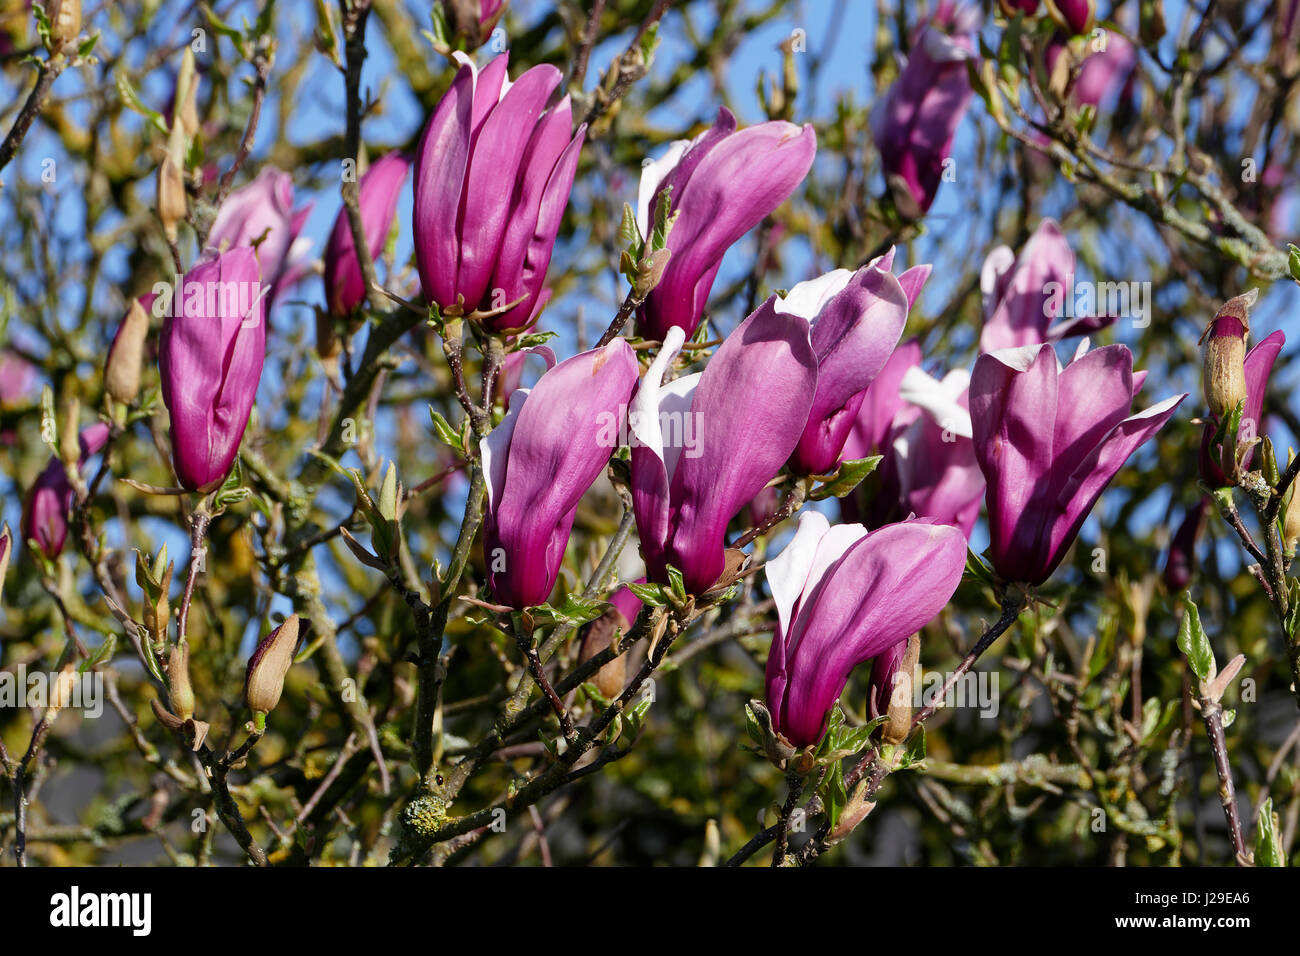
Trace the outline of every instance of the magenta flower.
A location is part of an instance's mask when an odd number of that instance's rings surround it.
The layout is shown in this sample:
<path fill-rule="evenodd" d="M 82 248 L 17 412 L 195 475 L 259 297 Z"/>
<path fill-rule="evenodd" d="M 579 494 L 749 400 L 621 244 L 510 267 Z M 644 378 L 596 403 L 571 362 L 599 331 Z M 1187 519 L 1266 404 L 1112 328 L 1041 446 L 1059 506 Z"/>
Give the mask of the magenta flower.
<path fill-rule="evenodd" d="M 411 161 L 403 154 L 390 152 L 373 163 L 360 180 L 358 202 L 367 246 L 373 259 L 380 254 L 395 217 L 398 198 Z M 336 218 L 324 255 L 323 272 L 328 308 L 337 317 L 347 316 L 366 300 L 366 289 L 345 207 Z"/>
<path fill-rule="evenodd" d="M 1078 35 L 1087 32 L 1091 25 L 1093 20 L 1095 6 L 1095 0 L 1047 0 L 1049 12 L 1073 35 Z"/>
<path fill-rule="evenodd" d="M 1269 378 L 1276 360 L 1286 340 L 1283 331 L 1277 330 L 1249 349 L 1244 361 L 1246 395 L 1238 432 L 1239 441 L 1247 441 L 1262 434 L 1263 404 Z M 1213 439 L 1219 422 L 1210 414 L 1203 428 L 1199 457 L 1200 474 L 1203 480 L 1215 487 L 1227 487 L 1236 481 L 1226 473 L 1222 465 L 1226 457 L 1220 444 L 1213 443 Z M 1241 472 L 1248 470 L 1253 457 L 1254 447 L 1248 447 L 1242 455 Z M 1230 315 L 1218 321 L 1231 322 L 1239 321 Z M 1208 334 L 1213 334 L 1213 326 Z"/>
<path fill-rule="evenodd" d="M 1073 312 L 1075 301 L 1075 256 L 1056 221 L 1044 218 L 1017 256 L 1008 246 L 997 246 L 986 258 L 980 275 L 984 309 L 984 325 L 980 342 L 981 351 L 990 352 L 1001 349 L 1040 344 L 1094 331 L 1114 322 L 1116 317 L 1065 316 L 1066 311 Z"/>
<path fill-rule="evenodd" d="M 1060 563 L 1099 496 L 1130 455 L 1164 425 L 1186 393 L 1130 415 L 1135 387 L 1131 352 L 1118 344 L 1080 353 L 1062 370 L 1051 345 L 1037 345 L 980 355 L 976 363 L 970 387 L 970 407 L 976 456 L 988 484 L 987 500 L 991 542 L 989 551 L 993 568 L 1004 580 L 1033 585 L 1044 583 Z"/>
<path fill-rule="evenodd" d="M 229 471 L 246 428 L 263 367 L 266 335 L 262 289 L 258 276 L 258 264 L 251 249 L 242 246 L 226 253 L 204 259 L 184 276 L 183 290 L 177 290 L 172 308 L 164 318 L 159 340 L 159 358 L 162 395 L 170 414 L 170 432 L 174 467 L 179 482 L 190 491 L 208 492 L 219 486 Z"/>
<path fill-rule="evenodd" d="M 69 510 L 73 500 L 74 490 L 68 479 L 64 464 L 56 457 L 52 456 L 47 466 L 29 490 L 22 518 L 21 531 L 24 541 L 34 541 L 46 558 L 55 559 L 63 549 L 68 531 Z M 109 425 L 97 423 L 82 430 L 79 435 L 80 456 L 78 467 L 83 467 L 88 460 L 103 449 L 109 438 Z"/>
<path fill-rule="evenodd" d="M 1098 107 L 1116 96 L 1129 80 L 1137 61 L 1137 50 L 1125 37 L 1112 31 L 1105 31 L 1105 48 L 1089 54 L 1080 69 L 1073 93 L 1076 103 Z"/>
<path fill-rule="evenodd" d="M 209 233 L 207 241 L 209 249 L 221 252 L 245 246 L 255 246 L 261 281 L 269 288 L 267 308 L 278 294 L 296 283 L 309 271 L 312 241 L 300 234 L 311 212 L 312 203 L 293 209 L 293 181 L 289 173 L 266 165 L 250 183 L 232 192 L 222 204 Z"/>
<path fill-rule="evenodd" d="M 928 211 L 939 188 L 958 125 L 968 109 L 972 94 L 965 61 L 975 56 L 970 34 L 978 27 L 978 8 L 942 3 L 933 18 L 914 36 L 908 59 L 895 82 L 877 102 L 870 116 L 870 129 L 881 158 L 886 179 L 899 211 L 910 218 L 920 218 Z"/>
<path fill-rule="evenodd" d="M 470 49 L 476 48 L 486 42 L 506 8 L 507 0 L 439 0 L 449 35 L 464 40 Z"/>
<path fill-rule="evenodd" d="M 846 459 L 861 459 L 871 455 L 887 453 L 888 440 L 898 414 L 907 404 L 900 394 L 901 381 L 908 370 L 919 365 L 922 357 L 920 345 L 915 341 L 907 341 L 894 350 L 884 367 L 867 390 L 843 452 Z"/>
<path fill-rule="evenodd" d="M 830 474 L 838 466 L 841 453 L 869 387 L 885 365 L 901 335 L 908 313 L 908 298 L 898 279 L 889 272 L 892 250 L 889 260 L 880 259 L 857 271 L 838 270 L 794 286 L 784 298 L 777 297 L 775 310 L 807 319 L 811 330 L 811 343 L 818 361 L 818 380 L 810 416 L 790 462 L 792 472 L 805 475 Z"/>
<path fill-rule="evenodd" d="M 959 528 L 968 540 L 977 520 L 986 485 L 976 459 L 969 410 L 969 372 L 954 369 L 938 381 L 917 367 L 907 370 L 899 385 L 899 396 L 909 404 L 897 413 L 881 467 L 881 488 L 868 511 L 868 526 L 877 526 L 912 515 Z"/>
<path fill-rule="evenodd" d="M 775 729 L 797 748 L 817 743 L 824 733 L 828 714 L 842 693 L 853 668 L 893 648 L 930 622 L 946 605 L 960 581 L 966 558 L 966 541 L 956 529 L 917 520 L 890 525 L 868 534 L 861 525 L 831 525 L 819 512 L 805 512 L 791 542 L 765 569 L 779 618 L 766 665 L 766 701 Z"/>
<path fill-rule="evenodd" d="M 424 296 L 447 314 L 479 314 L 484 327 L 501 334 L 532 326 L 543 304 L 542 287 L 576 170 L 586 125 L 571 136 L 571 104 L 567 95 L 549 110 L 545 106 L 562 79 L 559 69 L 543 64 L 526 71 L 512 84 L 507 82 L 508 55 L 497 56 L 479 72 L 468 58 L 458 52 L 459 72 L 426 126 L 415 163 L 413 228 L 417 264 Z"/>
<path fill-rule="evenodd" d="M 669 188 L 670 211 L 679 215 L 666 242 L 671 255 L 660 281 L 638 312 L 639 329 L 646 338 L 663 341 L 673 326 L 692 336 L 702 319 L 711 288 L 726 251 L 747 232 L 779 207 L 794 191 L 810 169 L 817 149 L 814 128 L 773 120 L 738 131 L 735 116 L 722 107 L 713 126 L 691 142 L 677 141 L 662 158 L 643 167 L 638 196 L 638 221 L 642 234 L 648 236 L 660 195 Z"/>
<path fill-rule="evenodd" d="M 712 357 L 704 371 L 663 384 L 664 373 L 684 343 L 683 329 L 671 326 L 661 351 L 645 375 L 629 411 L 633 506 L 649 580 L 666 584 L 669 563 L 682 572 L 687 591 L 698 595 L 710 589 L 724 571 L 726 525 L 778 474 L 796 446 L 808 420 L 817 383 L 817 367 L 806 320 L 776 311 L 774 295 L 738 326 Z"/>
<path fill-rule="evenodd" d="M 480 444 L 489 503 L 484 525 L 484 547 L 489 581 L 495 600 L 518 609 L 545 603 L 555 585 L 580 499 L 604 469 L 623 429 L 626 407 L 636 383 L 638 368 L 634 352 L 624 339 L 617 338 L 604 348 L 586 351 L 547 370 L 533 389 L 515 391 L 506 417 Z"/>

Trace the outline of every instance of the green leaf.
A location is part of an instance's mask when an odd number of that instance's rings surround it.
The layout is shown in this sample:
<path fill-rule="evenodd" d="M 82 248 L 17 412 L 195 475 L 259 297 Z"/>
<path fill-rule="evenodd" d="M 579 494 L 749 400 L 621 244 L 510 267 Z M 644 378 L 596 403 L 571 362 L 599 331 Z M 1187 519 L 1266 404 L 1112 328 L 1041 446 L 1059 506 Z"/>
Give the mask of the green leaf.
<path fill-rule="evenodd" d="M 642 255 L 644 244 L 644 239 L 641 235 L 634 210 L 629 204 L 625 202 L 618 232 L 620 243 L 634 259 L 639 259 Z"/>
<path fill-rule="evenodd" d="M 1295 281 L 1300 282 L 1300 248 L 1293 244 L 1289 244 L 1289 248 L 1290 252 L 1288 261 L 1290 274 Z"/>
<path fill-rule="evenodd" d="M 1187 658 L 1192 670 L 1201 681 L 1211 680 L 1212 671 L 1215 666 L 1213 652 L 1208 639 L 1201 625 L 1197 606 L 1190 599 L 1190 595 L 1185 595 L 1185 609 L 1180 625 L 1177 640 L 1178 646 Z"/>
<path fill-rule="evenodd" d="M 439 439 L 444 443 L 455 449 L 463 455 L 465 451 L 463 442 L 460 435 L 440 412 L 430 406 L 430 415 L 434 429 Z"/>
<path fill-rule="evenodd" d="M 1255 866 L 1284 867 L 1288 864 L 1282 847 L 1270 796 L 1265 800 L 1260 810 L 1256 834 L 1255 855 Z"/>
<path fill-rule="evenodd" d="M 583 599 L 580 595 L 568 594 L 559 608 L 546 604 L 536 606 L 530 609 L 535 626 L 551 624 L 561 624 L 576 628 L 601 616 L 607 605 L 605 601 Z"/>
<path fill-rule="evenodd" d="M 844 461 L 831 479 L 814 489 L 809 496 L 812 500 L 821 500 L 831 497 L 842 498 L 851 492 L 869 475 L 874 472 L 882 458 L 879 454 L 862 459 Z"/>
<path fill-rule="evenodd" d="M 993 575 L 991 570 L 979 555 L 975 554 L 968 546 L 966 564 L 966 572 L 981 584 L 990 588 L 994 587 Z"/>
<path fill-rule="evenodd" d="M 680 601 L 685 601 L 687 596 L 684 584 L 684 579 L 681 571 L 671 565 L 667 565 L 667 573 L 669 580 L 671 593 Z"/>
<path fill-rule="evenodd" d="M 668 606 L 669 602 L 666 596 L 663 586 L 656 584 L 631 582 L 627 586 L 643 603 L 656 608 Z"/>
<path fill-rule="evenodd" d="M 82 661 L 78 668 L 78 673 L 83 674 L 95 667 L 111 659 L 115 651 L 116 643 L 116 636 L 110 634 L 101 644 L 89 659 Z"/>
<path fill-rule="evenodd" d="M 922 764 L 926 757 L 926 747 L 925 728 L 923 723 L 917 727 L 917 732 L 907 744 L 907 748 L 899 764 L 898 769 L 903 770 L 912 768 Z"/>
<path fill-rule="evenodd" d="M 745 714 L 746 728 L 748 735 L 753 743 L 761 749 L 764 745 L 764 731 L 755 714 L 750 704 L 746 702 L 745 709 Z"/>
<path fill-rule="evenodd" d="M 838 761 L 833 761 L 828 768 L 828 773 L 818 789 L 818 793 L 825 808 L 828 818 L 830 831 L 834 830 L 838 823 L 841 815 L 848 802 L 849 797 L 844 782 L 842 764 Z"/>
<path fill-rule="evenodd" d="M 116 77 L 116 87 L 126 106 L 149 120 L 162 134 L 167 135 L 169 130 L 161 114 L 146 105 L 141 99 L 127 77 L 124 71 L 118 70 Z"/>
<path fill-rule="evenodd" d="M 671 199 L 672 185 L 664 186 L 658 196 L 654 213 L 654 220 L 649 244 L 651 252 L 658 251 L 666 247 L 668 237 L 677 218 L 677 213 L 671 212 Z"/>

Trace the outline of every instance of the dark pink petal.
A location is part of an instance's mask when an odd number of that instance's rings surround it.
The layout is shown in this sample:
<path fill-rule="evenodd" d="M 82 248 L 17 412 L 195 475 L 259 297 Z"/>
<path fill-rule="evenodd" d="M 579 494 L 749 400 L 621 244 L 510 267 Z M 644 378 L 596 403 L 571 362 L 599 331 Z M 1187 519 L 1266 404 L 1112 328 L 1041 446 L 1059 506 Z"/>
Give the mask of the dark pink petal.
<path fill-rule="evenodd" d="M 554 586 L 579 500 L 600 474 L 618 443 L 619 430 L 638 372 L 635 354 L 624 339 L 618 338 L 604 348 L 585 352 L 550 369 L 519 405 L 520 392 L 512 403 L 513 426 L 509 429 L 504 457 L 494 431 L 484 443 L 485 467 L 489 475 L 489 503 L 484 542 L 489 581 L 496 600 L 520 608 L 545 603 Z"/>
<path fill-rule="evenodd" d="M 411 161 L 400 153 L 392 152 L 375 161 L 361 178 L 359 185 L 359 204 L 366 242 L 372 258 L 379 256 L 394 219 L 398 198 Z M 324 255 L 324 279 L 327 303 L 335 316 L 345 316 L 365 300 L 365 289 L 346 209 L 341 209 L 335 221 Z"/>
<path fill-rule="evenodd" d="M 776 700 L 769 686 L 769 703 L 778 730 L 796 747 L 817 743 L 824 731 L 827 715 L 842 692 L 852 669 L 904 640 L 930 622 L 944 608 L 959 583 L 966 561 L 966 540 L 956 528 L 909 520 L 873 531 L 850 547 L 810 590 L 806 588 L 791 632 L 784 637 L 786 687 Z"/>
<path fill-rule="evenodd" d="M 970 388 L 970 405 L 975 453 L 988 484 L 987 500 L 993 565 L 1005 579 L 1020 581 L 1037 580 L 1042 567 L 1037 557 L 1045 550 L 1051 524 L 1057 513 L 1054 504 L 1045 497 L 1053 463 L 1055 422 L 1059 411 L 1057 400 L 1057 359 L 1050 345 L 1003 350 L 978 357 Z"/>
<path fill-rule="evenodd" d="M 700 433 L 700 455 L 681 455 L 672 478 L 673 526 L 668 559 L 682 571 L 688 591 L 698 594 L 708 590 L 724 570 L 724 536 L 727 524 L 779 471 L 797 444 L 810 411 L 817 380 L 816 359 L 810 343 L 806 320 L 775 312 L 773 296 L 730 335 L 705 367 L 690 407 Z M 651 580 L 661 580 L 662 568 L 650 567 Z"/>
<path fill-rule="evenodd" d="M 670 173 L 674 185 L 672 209 L 680 213 L 667 242 L 672 255 L 659 284 L 652 292 L 640 313 L 643 335 L 660 341 L 674 324 L 692 334 L 701 320 L 714 277 L 728 248 L 789 198 L 810 169 L 816 150 L 816 136 L 811 126 L 800 127 L 774 120 L 726 136 L 706 153 L 683 184 Z M 693 149 L 681 161 L 684 165 L 692 160 Z"/>
<path fill-rule="evenodd" d="M 460 224 L 461 252 L 456 291 L 464 297 L 467 308 L 479 304 L 490 294 L 489 285 L 511 214 L 517 176 L 534 128 L 549 98 L 561 79 L 560 71 L 551 65 L 541 65 L 526 71 L 508 90 L 484 121 L 474 140 L 466 174 L 463 213 Z"/>
<path fill-rule="evenodd" d="M 450 88 L 440 101 L 423 134 L 416 159 L 414 181 L 413 234 L 418 269 L 424 296 L 445 310 L 456 304 L 456 284 L 459 261 L 458 229 L 463 186 L 469 157 L 471 124 L 475 103 L 475 72 L 472 63 L 462 64 Z"/>

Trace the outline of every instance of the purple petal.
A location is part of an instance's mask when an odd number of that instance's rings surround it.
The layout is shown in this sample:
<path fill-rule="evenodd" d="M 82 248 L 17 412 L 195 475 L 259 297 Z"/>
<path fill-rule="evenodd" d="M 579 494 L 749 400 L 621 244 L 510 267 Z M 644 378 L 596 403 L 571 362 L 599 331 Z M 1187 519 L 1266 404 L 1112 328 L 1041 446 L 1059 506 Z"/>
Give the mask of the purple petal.
<path fill-rule="evenodd" d="M 724 536 L 727 522 L 775 476 L 794 449 L 808 417 L 817 381 L 816 359 L 810 343 L 807 323 L 801 318 L 775 312 L 773 296 L 730 335 L 708 363 L 694 395 L 691 412 L 700 429 L 700 455 L 680 457 L 670 488 L 675 513 L 670 548 L 672 562 L 682 571 L 688 591 L 698 594 L 708 590 L 724 569 Z M 656 580 L 663 568 L 651 568 L 651 578 Z"/>
<path fill-rule="evenodd" d="M 460 68 L 448 91 L 441 99 L 423 134 L 416 158 L 414 180 L 413 235 L 418 270 L 425 297 L 445 310 L 456 304 L 456 283 L 459 259 L 458 222 L 466 170 L 469 159 L 471 126 L 475 103 L 475 71 L 472 64 L 465 63 Z"/>
<path fill-rule="evenodd" d="M 485 528 L 485 551 L 490 585 L 497 600 L 518 608 L 544 603 L 555 583 L 579 500 L 603 470 L 616 445 L 621 422 L 637 376 L 636 355 L 621 337 L 603 348 L 582 353 L 548 371 L 520 403 L 509 441 L 502 475 L 500 450 L 492 447 L 487 464 L 492 492 Z"/>
<path fill-rule="evenodd" d="M 679 215 L 667 241 L 672 256 L 657 287 L 651 293 L 641 312 L 643 333 L 650 338 L 662 339 L 670 326 L 677 325 L 691 335 L 701 320 L 713 280 L 728 248 L 788 199 L 810 169 L 816 149 L 816 136 L 811 126 L 800 127 L 774 120 L 742 130 L 724 138 L 706 153 L 681 187 L 674 187 L 672 207 Z M 686 154 L 670 179 L 692 160 L 692 151 Z"/>
<path fill-rule="evenodd" d="M 854 543 L 803 598 L 793 628 L 785 640 L 785 667 L 787 683 L 783 694 L 768 693 L 777 728 L 795 746 L 811 745 L 821 738 L 829 711 L 842 692 L 852 669 L 920 630 L 944 608 L 959 583 L 966 559 L 966 541 L 957 529 L 915 520 L 883 527 Z"/>
<path fill-rule="evenodd" d="M 400 153 L 392 152 L 378 159 L 361 178 L 359 185 L 359 204 L 366 243 L 372 259 L 379 255 L 396 214 L 397 201 L 411 161 Z M 365 299 L 364 283 L 345 207 L 336 218 L 324 255 L 324 280 L 329 307 L 334 316 L 346 316 Z"/>
<path fill-rule="evenodd" d="M 1042 568 L 1035 564 L 1035 557 L 1043 551 L 1055 509 L 1043 491 L 1051 472 L 1057 405 L 1057 359 L 1050 345 L 1001 350 L 977 358 L 970 388 L 970 408 L 976 457 L 988 483 L 987 501 L 990 532 L 990 552 L 995 569 L 1010 581 L 1036 581 Z"/>
<path fill-rule="evenodd" d="M 490 294 L 489 285 L 510 217 L 516 179 L 533 131 L 547 101 L 561 80 L 560 71 L 551 65 L 541 65 L 526 71 L 508 90 L 484 122 L 473 143 L 466 176 L 463 215 L 460 226 L 461 252 L 456 291 L 464 297 L 467 307 L 477 306 Z"/>

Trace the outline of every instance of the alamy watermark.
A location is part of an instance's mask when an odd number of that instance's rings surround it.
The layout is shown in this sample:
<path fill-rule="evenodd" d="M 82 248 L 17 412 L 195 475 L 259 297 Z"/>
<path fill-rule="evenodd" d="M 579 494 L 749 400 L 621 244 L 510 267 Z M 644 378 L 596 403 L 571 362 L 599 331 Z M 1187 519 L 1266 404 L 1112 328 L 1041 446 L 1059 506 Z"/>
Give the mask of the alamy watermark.
<path fill-rule="evenodd" d="M 1045 283 L 1043 289 L 1046 296 L 1044 303 L 1045 314 L 1059 318 L 1067 318 L 1099 316 L 1110 318 L 1132 318 L 1134 328 L 1142 329 L 1150 326 L 1152 290 L 1150 282 L 1129 281 L 1107 282 L 1076 281 L 1074 274 L 1069 272 L 1065 282 L 1052 281 Z"/>
<path fill-rule="evenodd" d="M 0 708 L 38 708 L 79 709 L 86 718 L 97 718 L 103 714 L 103 674 L 91 670 L 80 674 L 70 669 L 56 672 L 34 671 L 28 672 L 25 665 L 19 664 L 14 671 L 0 671 Z"/>
<path fill-rule="evenodd" d="M 688 410 L 678 411 L 660 410 L 657 415 L 663 448 L 678 448 L 685 457 L 694 459 L 702 456 L 702 413 Z M 598 432 L 597 442 L 600 447 L 614 448 L 625 445 L 629 447 L 641 447 L 643 443 L 637 437 L 637 431 L 643 423 L 643 416 L 649 415 L 653 417 L 653 413 L 628 410 L 626 405 L 621 405 L 618 412 L 601 411 L 597 417 Z"/>
<path fill-rule="evenodd" d="M 981 717 L 994 718 L 999 712 L 1000 688 L 1000 675 L 995 671 L 968 671 L 954 682 L 941 697 L 945 684 L 952 678 L 953 674 L 936 671 L 924 672 L 918 667 L 911 676 L 910 682 L 901 679 L 906 675 L 899 673 L 894 674 L 891 704 L 910 704 L 915 710 L 933 705 L 937 708 L 966 708 L 977 709 Z M 910 695 L 910 702 L 905 698 Z"/>

